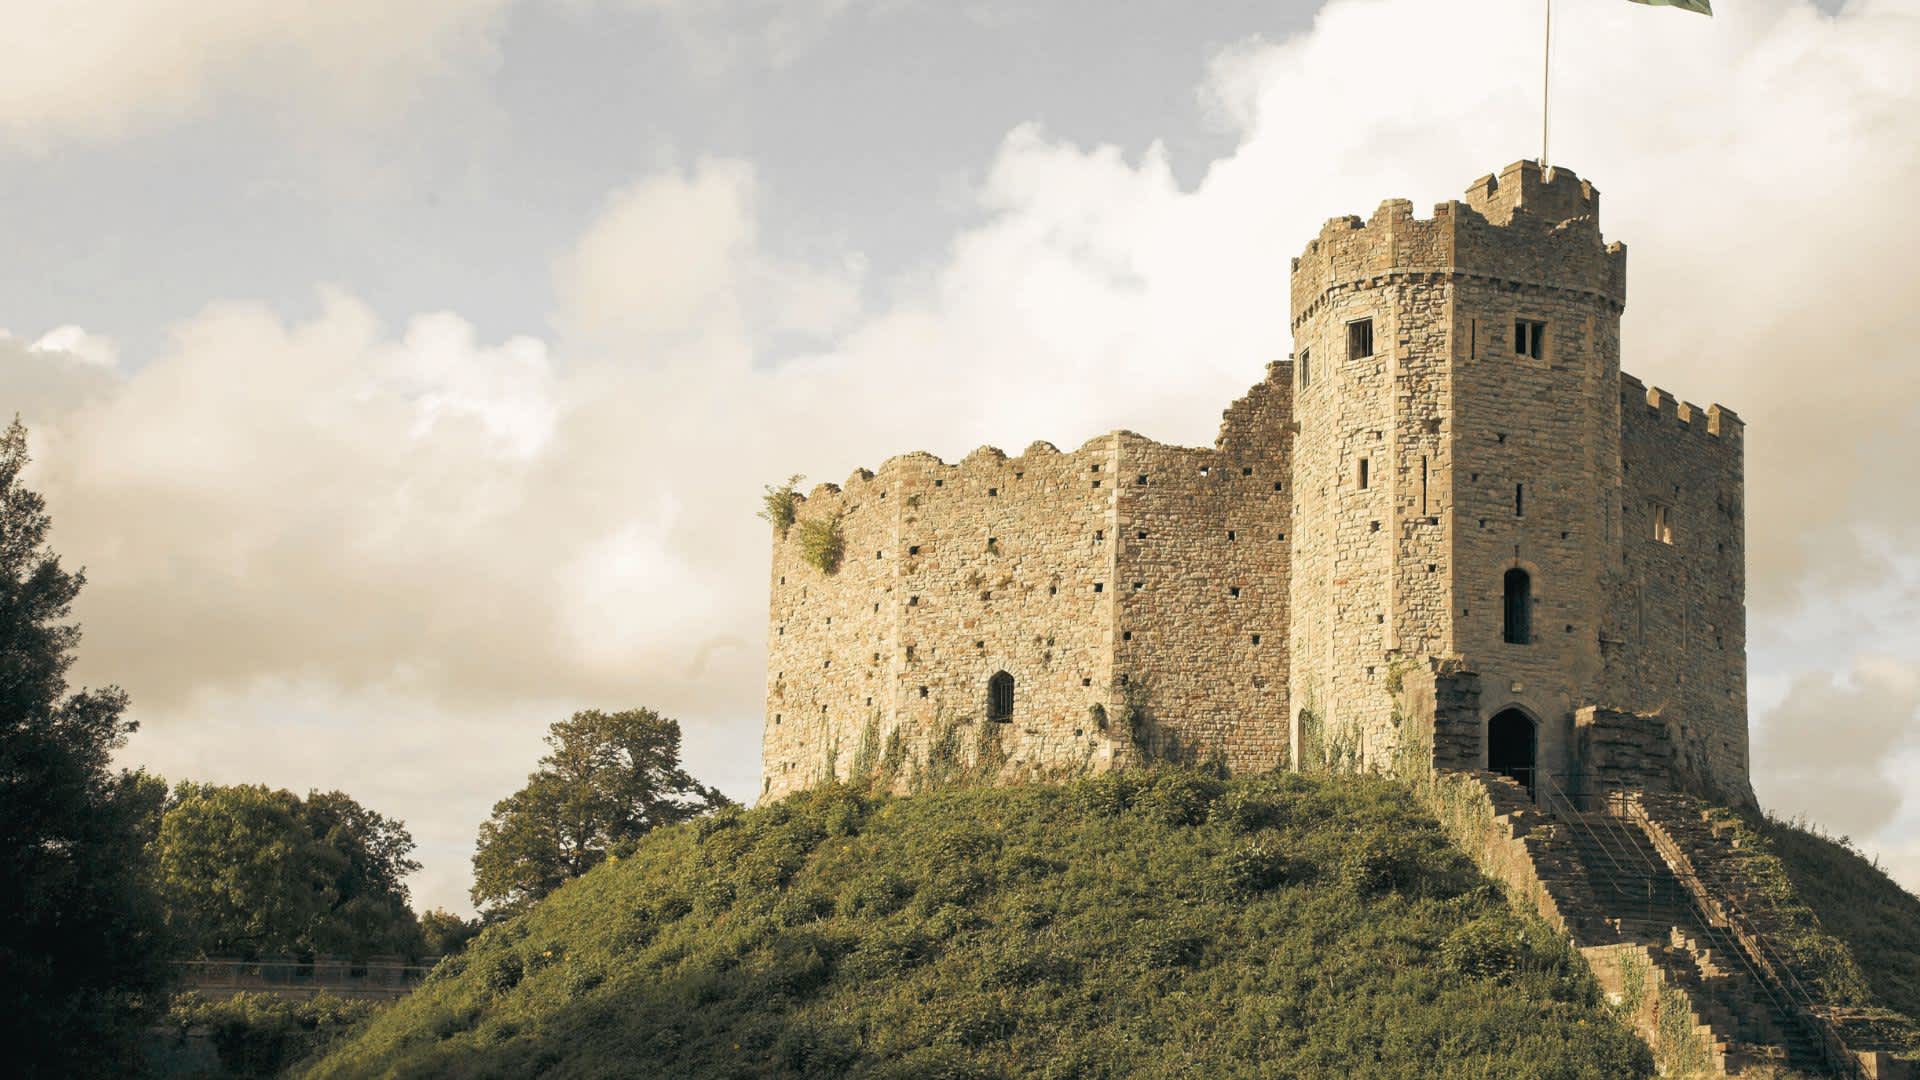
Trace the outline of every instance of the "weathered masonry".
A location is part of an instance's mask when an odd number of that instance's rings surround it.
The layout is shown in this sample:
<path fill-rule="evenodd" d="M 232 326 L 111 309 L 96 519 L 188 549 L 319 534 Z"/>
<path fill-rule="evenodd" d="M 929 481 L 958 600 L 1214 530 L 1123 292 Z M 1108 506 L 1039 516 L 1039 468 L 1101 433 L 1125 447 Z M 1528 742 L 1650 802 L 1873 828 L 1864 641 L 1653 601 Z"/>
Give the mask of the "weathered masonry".
<path fill-rule="evenodd" d="M 1586 779 L 1656 767 L 1740 798 L 1748 794 L 1741 421 L 1728 409 L 1685 404 L 1620 372 L 1619 323 L 1625 299 L 1625 247 L 1601 239 L 1597 190 L 1570 172 L 1520 162 L 1419 219 L 1405 200 L 1328 223 L 1292 266 L 1293 353 L 1227 411 L 1213 448 L 1170 447 L 1121 430 L 1067 453 L 1038 442 L 1016 458 L 985 447 L 955 465 L 912 453 L 807 495 L 800 519 L 835 523 L 844 553 L 831 573 L 808 561 L 795 535 L 775 536 L 763 790 L 773 797 L 878 760 L 888 744 L 905 776 L 952 747 L 997 746 L 1002 775 L 1061 775 L 1165 757 L 1219 761 L 1238 771 L 1305 761 L 1394 770 L 1410 753 L 1442 765 Z"/>

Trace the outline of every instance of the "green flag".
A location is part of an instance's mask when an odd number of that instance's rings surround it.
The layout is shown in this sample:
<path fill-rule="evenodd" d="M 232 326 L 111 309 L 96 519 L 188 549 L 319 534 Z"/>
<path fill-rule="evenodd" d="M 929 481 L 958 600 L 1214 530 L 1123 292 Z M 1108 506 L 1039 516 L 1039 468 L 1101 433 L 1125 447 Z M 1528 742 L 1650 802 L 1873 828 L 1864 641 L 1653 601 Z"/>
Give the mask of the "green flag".
<path fill-rule="evenodd" d="M 1669 6 L 1712 16 L 1710 0 L 1631 0 L 1634 2 L 1651 6 Z"/>

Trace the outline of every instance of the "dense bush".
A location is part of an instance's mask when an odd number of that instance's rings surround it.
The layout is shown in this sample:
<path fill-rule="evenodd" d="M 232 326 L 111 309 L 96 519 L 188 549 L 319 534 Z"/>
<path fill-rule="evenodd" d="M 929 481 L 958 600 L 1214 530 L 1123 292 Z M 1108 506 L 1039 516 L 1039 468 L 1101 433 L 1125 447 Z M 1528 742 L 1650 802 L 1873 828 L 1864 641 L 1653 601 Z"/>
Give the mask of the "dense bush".
<path fill-rule="evenodd" d="M 296 1001 L 265 993 L 241 993 L 222 999 L 188 993 L 174 997 L 165 1024 L 181 1032 L 204 1029 L 226 1074 L 238 1078 L 276 1076 L 294 1062 L 312 1054 L 383 1007 L 371 1001 L 345 999 L 322 993 L 308 1000 Z"/>
<path fill-rule="evenodd" d="M 1406 789 L 1381 779 L 1285 776 L 1231 781 L 1171 770 L 1096 778 L 1064 786 L 945 791 L 882 799 L 836 787 L 660 830 L 521 915 L 487 929 L 416 992 L 299 1074 L 311 1077 L 584 1077 L 633 1074 L 687 1077 L 1521 1076 L 1618 1078 L 1649 1074 L 1648 1053 L 1607 1007 L 1560 937 L 1519 917 L 1419 811 Z"/>

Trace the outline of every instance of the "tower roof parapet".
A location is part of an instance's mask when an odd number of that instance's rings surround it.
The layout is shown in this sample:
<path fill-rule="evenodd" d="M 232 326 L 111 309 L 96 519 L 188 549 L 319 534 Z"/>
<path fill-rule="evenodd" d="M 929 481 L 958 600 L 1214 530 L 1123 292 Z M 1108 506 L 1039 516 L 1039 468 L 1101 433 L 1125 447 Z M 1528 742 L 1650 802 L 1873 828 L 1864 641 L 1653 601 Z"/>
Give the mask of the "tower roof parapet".
<path fill-rule="evenodd" d="M 1582 217 L 1591 218 L 1597 230 L 1599 219 L 1599 191 L 1565 167 L 1544 167 L 1534 161 L 1520 161 L 1509 165 L 1497 174 L 1490 174 L 1475 181 L 1467 190 L 1467 204 L 1493 224 L 1508 225 L 1517 214 L 1527 214 L 1545 222 L 1555 224 Z"/>
<path fill-rule="evenodd" d="M 1466 201 L 1440 203 L 1429 218 L 1417 218 L 1408 199 L 1388 199 L 1366 220 L 1351 215 L 1331 219 L 1292 266 L 1292 322 L 1297 327 L 1324 297 L 1341 288 L 1366 287 L 1399 278 L 1443 276 L 1486 279 L 1519 286 L 1588 293 L 1620 309 L 1625 302 L 1625 246 L 1605 243 L 1598 228 L 1598 190 L 1569 170 L 1520 161 L 1469 186 Z"/>

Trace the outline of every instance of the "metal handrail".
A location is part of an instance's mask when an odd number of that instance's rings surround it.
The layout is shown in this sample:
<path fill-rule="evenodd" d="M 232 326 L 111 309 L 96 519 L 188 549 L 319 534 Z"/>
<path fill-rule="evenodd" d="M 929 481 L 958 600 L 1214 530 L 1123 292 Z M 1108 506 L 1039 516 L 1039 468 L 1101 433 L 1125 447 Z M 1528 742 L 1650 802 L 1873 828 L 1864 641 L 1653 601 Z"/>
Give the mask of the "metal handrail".
<path fill-rule="evenodd" d="M 1551 772 L 1519 769 L 1513 779 L 1539 781 L 1537 798 L 1544 798 L 1546 809 L 1588 837 L 1621 877 L 1628 877 L 1631 862 L 1646 870 L 1650 913 L 1660 869 L 1670 874 L 1678 888 L 1669 888 L 1697 917 L 1709 944 L 1734 957 L 1777 1010 L 1795 1019 L 1814 1036 L 1830 1069 L 1850 1080 L 1871 1080 L 1861 1061 L 1849 1051 L 1836 1026 L 1817 1012 L 1817 1001 L 1756 929 L 1736 900 L 1713 896 L 1678 846 L 1649 818 L 1642 803 L 1621 782 L 1603 786 L 1598 815 L 1581 810 L 1573 797 L 1555 783 Z M 1648 859 L 1640 844 L 1627 838 L 1628 822 L 1666 864 L 1660 867 Z M 1616 893 L 1629 891 L 1619 877 L 1607 876 Z M 1537 784 L 1526 783 L 1531 792 Z"/>
<path fill-rule="evenodd" d="M 1553 782 L 1552 773 L 1540 773 L 1548 809 L 1590 838 L 1620 875 L 1628 871 L 1614 845 L 1624 848 L 1649 874 L 1647 881 L 1650 913 L 1659 870 L 1637 843 L 1626 838 L 1623 821 L 1631 822 L 1661 858 L 1678 887 L 1677 896 L 1695 913 L 1710 945 L 1734 956 L 1777 1010 L 1793 1018 L 1816 1037 L 1828 1065 L 1845 1077 L 1866 1078 L 1866 1073 L 1831 1023 L 1814 1010 L 1815 1001 L 1784 961 L 1770 962 L 1765 938 L 1744 925 L 1746 917 L 1735 901 L 1716 902 L 1677 846 L 1663 845 L 1643 807 L 1621 784 L 1601 794 L 1601 810 L 1597 816 L 1582 811 L 1571 796 Z M 1627 892 L 1618 878 L 1610 880 L 1616 892 Z"/>
<path fill-rule="evenodd" d="M 1710 931 L 1718 921 L 1734 938 L 1733 952 L 1777 1006 L 1801 1023 L 1817 1040 L 1829 1066 L 1845 1076 L 1868 1080 L 1868 1074 L 1859 1059 L 1849 1050 L 1837 1027 L 1817 1011 L 1818 1002 L 1790 967 L 1767 943 L 1764 935 L 1752 927 L 1744 910 L 1731 896 L 1715 897 L 1708 890 L 1684 852 L 1654 823 L 1639 800 L 1622 799 L 1626 818 L 1634 822 L 1668 863 L 1670 871 L 1682 885 Z M 1789 1000 L 1782 1003 L 1780 995 L 1785 994 Z"/>
<path fill-rule="evenodd" d="M 1623 876 L 1629 873 L 1631 864 L 1637 857 L 1640 868 L 1652 873 L 1655 869 L 1636 845 L 1626 842 L 1619 834 L 1602 835 L 1566 792 L 1555 783 L 1551 772 L 1542 771 L 1536 774 L 1547 803 L 1547 809 L 1582 831 L 1598 846 L 1617 872 Z M 1612 882 L 1618 888 L 1622 883 L 1616 879 Z"/>
<path fill-rule="evenodd" d="M 1583 833 L 1598 847 L 1612 865 L 1617 876 L 1607 875 L 1614 892 L 1624 895 L 1632 892 L 1624 878 L 1630 877 L 1635 868 L 1641 872 L 1646 891 L 1647 918 L 1652 919 L 1657 896 L 1666 890 L 1659 889 L 1659 871 L 1637 844 L 1610 825 L 1611 819 L 1603 814 L 1597 829 L 1591 815 L 1579 809 L 1572 796 L 1553 782 L 1552 773 L 1544 773 L 1543 778 L 1549 808 L 1566 821 L 1570 827 Z M 1626 856 L 1619 855 L 1616 849 L 1626 851 Z M 1626 865 L 1637 862 L 1637 868 Z"/>

